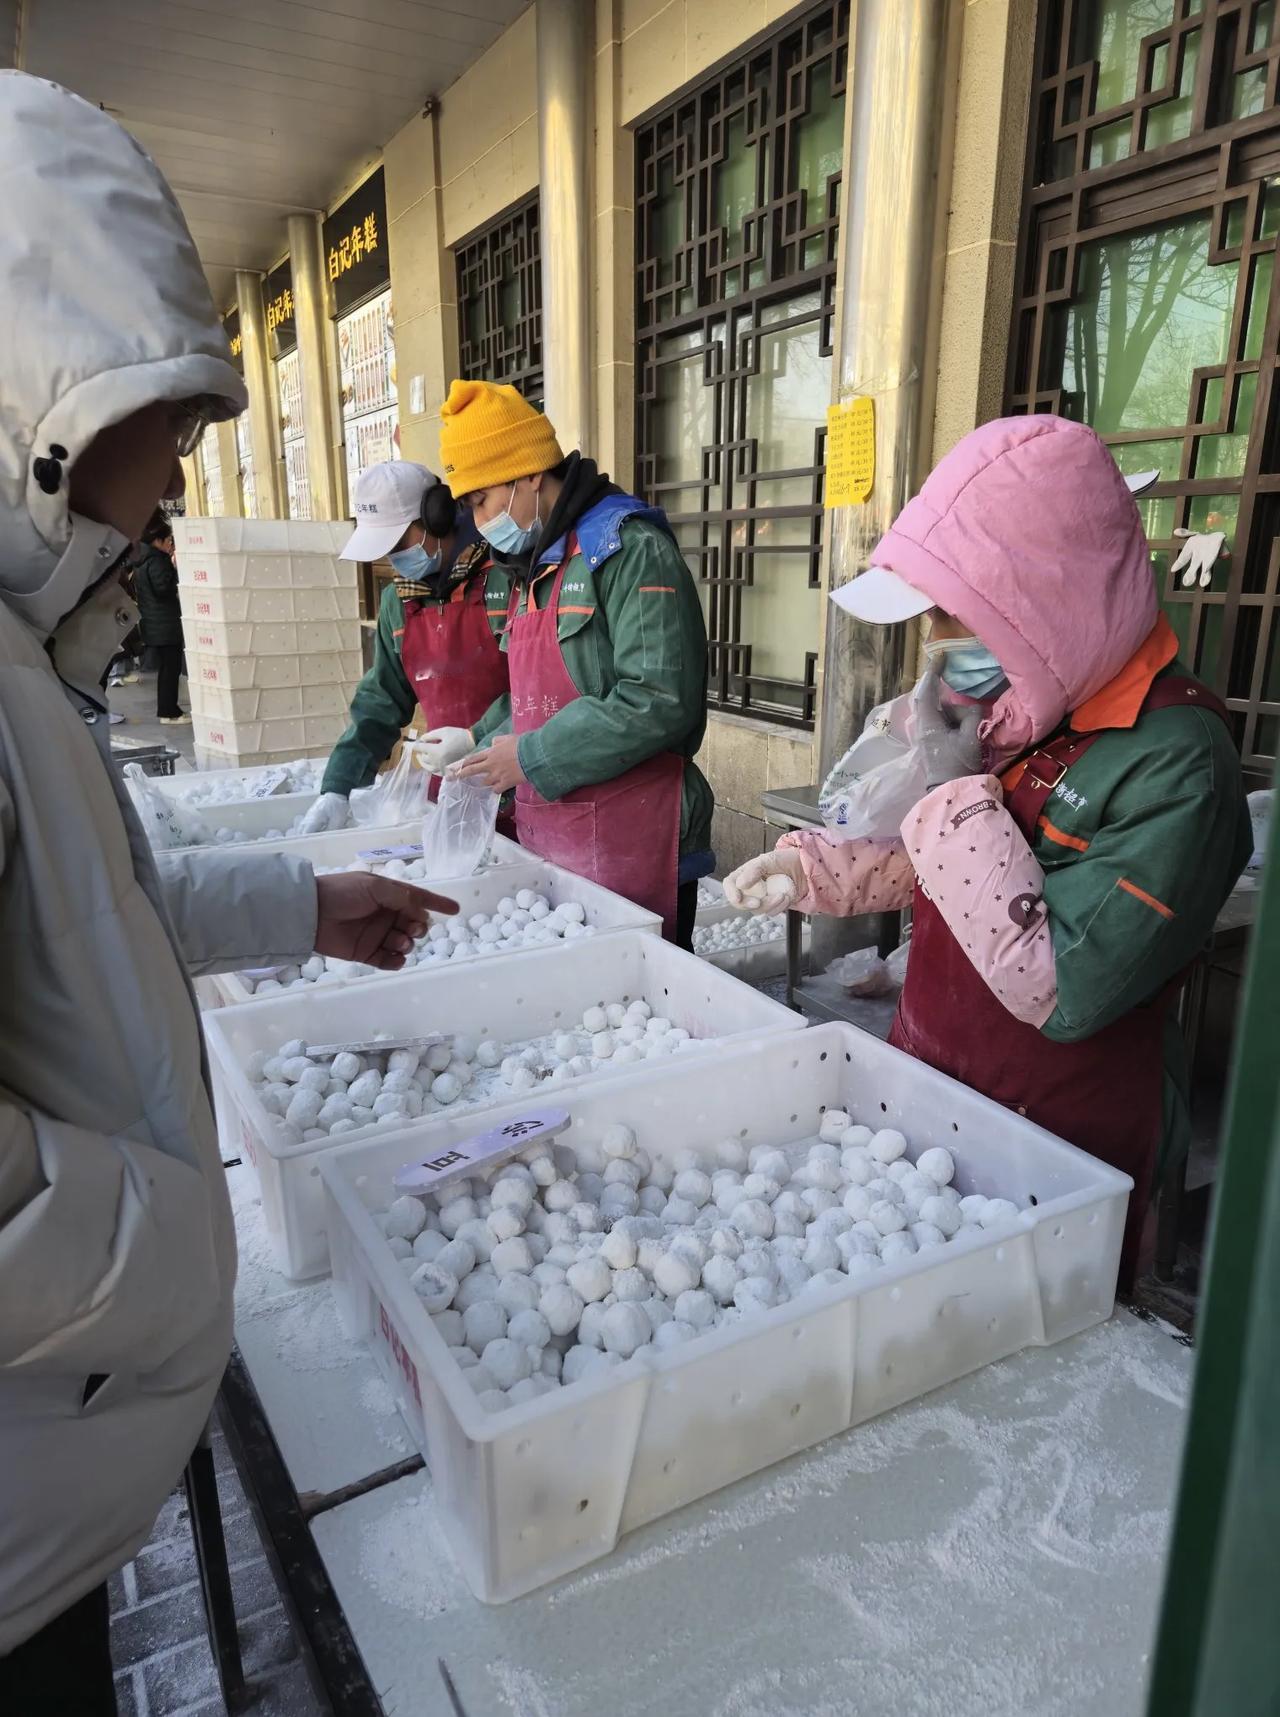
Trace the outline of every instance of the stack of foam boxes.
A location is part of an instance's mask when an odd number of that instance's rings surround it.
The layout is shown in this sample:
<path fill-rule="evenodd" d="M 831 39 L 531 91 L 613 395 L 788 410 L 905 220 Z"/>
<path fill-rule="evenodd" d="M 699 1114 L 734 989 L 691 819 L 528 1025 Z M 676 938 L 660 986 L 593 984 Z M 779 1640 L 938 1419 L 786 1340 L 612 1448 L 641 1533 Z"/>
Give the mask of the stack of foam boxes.
<path fill-rule="evenodd" d="M 352 528 L 346 523 L 188 517 L 174 523 L 197 767 L 203 768 L 254 765 L 328 752 L 346 726 L 350 700 L 363 670 L 356 565 L 336 558 Z"/>

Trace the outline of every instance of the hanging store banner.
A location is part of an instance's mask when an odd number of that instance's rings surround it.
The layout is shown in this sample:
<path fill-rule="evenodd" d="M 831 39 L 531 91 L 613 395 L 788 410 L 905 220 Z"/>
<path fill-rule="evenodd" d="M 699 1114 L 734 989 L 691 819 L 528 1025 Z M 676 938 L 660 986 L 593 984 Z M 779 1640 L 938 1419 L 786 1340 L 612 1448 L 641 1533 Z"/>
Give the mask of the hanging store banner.
<path fill-rule="evenodd" d="M 297 338 L 292 281 L 291 259 L 287 258 L 266 277 L 264 295 L 269 344 L 272 358 L 279 359 L 297 348 Z"/>
<path fill-rule="evenodd" d="M 239 313 L 238 309 L 228 313 L 223 319 L 222 325 L 229 343 L 233 365 L 239 374 L 243 377 L 244 367 Z"/>
<path fill-rule="evenodd" d="M 390 279 L 389 258 L 386 235 L 385 180 L 381 167 L 323 222 L 323 244 L 327 273 L 333 295 L 334 314 L 340 316 L 388 287 Z"/>

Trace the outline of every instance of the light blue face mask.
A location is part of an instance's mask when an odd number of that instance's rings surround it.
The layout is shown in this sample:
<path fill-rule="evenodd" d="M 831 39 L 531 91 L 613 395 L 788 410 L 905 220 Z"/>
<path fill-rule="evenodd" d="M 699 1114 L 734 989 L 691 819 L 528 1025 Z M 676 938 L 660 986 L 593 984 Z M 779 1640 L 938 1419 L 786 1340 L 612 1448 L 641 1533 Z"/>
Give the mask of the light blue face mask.
<path fill-rule="evenodd" d="M 480 533 L 497 552 L 510 556 L 518 556 L 528 551 L 534 544 L 541 528 L 541 522 L 536 509 L 533 522 L 527 527 L 520 527 L 509 510 L 514 497 L 515 485 L 513 481 L 507 508 L 488 522 L 476 523 Z"/>
<path fill-rule="evenodd" d="M 429 554 L 420 542 L 405 549 L 393 552 L 388 555 L 389 562 L 398 577 L 414 581 L 423 581 L 439 571 L 442 558 L 441 553 Z"/>
<path fill-rule="evenodd" d="M 940 677 L 952 691 L 976 701 L 984 701 L 994 698 L 1008 685 L 1007 676 L 997 658 L 974 637 L 930 639 L 924 647 L 930 661 L 937 663 Z"/>

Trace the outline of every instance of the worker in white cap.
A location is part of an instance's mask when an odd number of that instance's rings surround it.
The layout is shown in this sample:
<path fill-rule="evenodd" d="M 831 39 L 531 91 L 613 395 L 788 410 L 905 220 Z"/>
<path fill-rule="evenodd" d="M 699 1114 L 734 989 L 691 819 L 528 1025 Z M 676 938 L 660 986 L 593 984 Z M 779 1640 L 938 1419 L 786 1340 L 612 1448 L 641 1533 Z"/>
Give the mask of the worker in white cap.
<path fill-rule="evenodd" d="M 382 595 L 372 663 L 352 698 L 350 726 L 336 745 L 324 772 L 321 795 L 304 820 L 307 834 L 340 829 L 348 825 L 350 792 L 371 783 L 420 707 L 427 729 L 466 730 L 508 689 L 507 658 L 498 646 L 510 603 L 508 575 L 492 565 L 487 546 L 474 527 L 469 509 L 457 505 L 446 486 L 422 464 L 397 460 L 376 464 L 360 475 L 355 494 L 356 529 L 342 552 L 342 559 L 372 563 L 387 559 L 395 576 Z M 450 756 L 432 757 L 429 743 L 422 752 L 426 766 L 442 769 Z"/>

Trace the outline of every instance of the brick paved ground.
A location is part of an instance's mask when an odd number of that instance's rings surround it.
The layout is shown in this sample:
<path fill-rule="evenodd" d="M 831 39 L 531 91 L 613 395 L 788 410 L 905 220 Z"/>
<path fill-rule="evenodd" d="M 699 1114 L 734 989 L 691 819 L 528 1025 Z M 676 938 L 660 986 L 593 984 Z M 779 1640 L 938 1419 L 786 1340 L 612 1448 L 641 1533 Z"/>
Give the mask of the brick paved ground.
<path fill-rule="evenodd" d="M 150 1542 L 111 1582 L 111 1635 L 120 1717 L 224 1717 L 206 1631 L 185 1494 L 180 1487 L 165 1505 Z M 250 1709 L 256 1717 L 318 1717 L 324 1708 L 311 1690 L 296 1638 L 232 1464 L 226 1442 L 219 1431 L 214 1446 L 242 1653 L 254 1694 Z"/>

